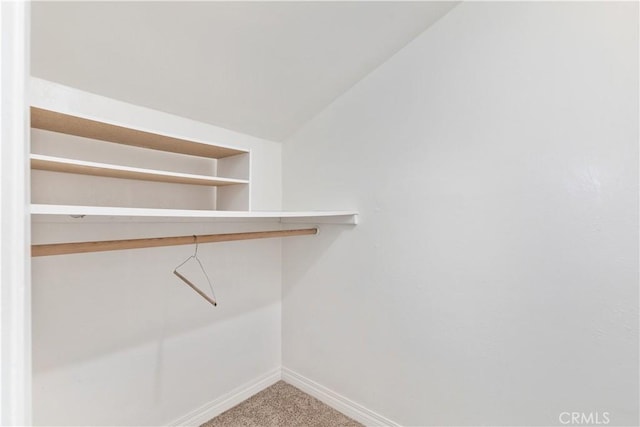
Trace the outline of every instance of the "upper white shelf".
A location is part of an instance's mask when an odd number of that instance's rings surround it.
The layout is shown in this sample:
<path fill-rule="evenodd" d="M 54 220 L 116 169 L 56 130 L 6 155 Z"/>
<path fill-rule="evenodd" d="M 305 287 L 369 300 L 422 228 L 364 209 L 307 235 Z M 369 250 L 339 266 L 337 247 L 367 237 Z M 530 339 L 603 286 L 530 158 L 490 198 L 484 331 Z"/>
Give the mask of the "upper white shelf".
<path fill-rule="evenodd" d="M 184 184 L 212 186 L 220 186 L 238 184 L 248 184 L 249 180 L 243 180 L 182 173 L 139 168 L 56 157 L 35 154 L 31 154 L 31 165 L 32 169 L 107 177 Z"/>
<path fill-rule="evenodd" d="M 357 224 L 358 213 L 354 211 L 230 211 L 196 210 L 159 209 L 143 208 L 115 207 L 82 206 L 63 205 L 31 204 L 31 211 L 32 217 L 39 222 L 53 221 L 61 219 L 67 221 L 71 217 L 85 216 L 85 219 L 120 221 L 132 221 L 153 218 L 175 221 L 200 219 L 207 220 L 227 220 L 231 221 L 240 220 L 262 221 L 271 220 L 282 222 L 310 223 Z"/>
<path fill-rule="evenodd" d="M 61 133 L 138 147 L 209 158 L 222 158 L 247 153 L 247 151 L 222 146 L 203 143 L 121 126 L 105 122 L 43 109 L 31 106 L 31 127 Z"/>

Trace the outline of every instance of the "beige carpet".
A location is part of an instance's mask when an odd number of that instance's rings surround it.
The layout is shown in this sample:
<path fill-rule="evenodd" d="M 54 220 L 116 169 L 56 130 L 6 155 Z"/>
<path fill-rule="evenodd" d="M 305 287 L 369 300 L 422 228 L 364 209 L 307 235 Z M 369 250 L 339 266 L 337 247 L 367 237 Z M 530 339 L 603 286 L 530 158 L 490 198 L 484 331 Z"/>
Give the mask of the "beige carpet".
<path fill-rule="evenodd" d="M 311 396 L 284 382 L 280 381 L 272 386 L 260 392 L 236 406 L 205 423 L 200 427 L 292 427 L 296 426 L 315 427 L 331 427 L 335 426 L 354 427 L 361 427 L 361 424 L 333 409 Z"/>

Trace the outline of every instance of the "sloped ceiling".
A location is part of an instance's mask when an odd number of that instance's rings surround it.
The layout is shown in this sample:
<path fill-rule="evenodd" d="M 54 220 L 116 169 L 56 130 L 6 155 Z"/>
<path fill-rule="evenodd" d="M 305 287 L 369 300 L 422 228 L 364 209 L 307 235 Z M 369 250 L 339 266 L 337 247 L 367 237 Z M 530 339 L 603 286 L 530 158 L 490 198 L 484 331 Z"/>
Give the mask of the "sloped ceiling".
<path fill-rule="evenodd" d="M 455 2 L 33 2 L 32 7 L 32 75 L 91 92 L 272 140 L 282 140 L 454 7 Z"/>

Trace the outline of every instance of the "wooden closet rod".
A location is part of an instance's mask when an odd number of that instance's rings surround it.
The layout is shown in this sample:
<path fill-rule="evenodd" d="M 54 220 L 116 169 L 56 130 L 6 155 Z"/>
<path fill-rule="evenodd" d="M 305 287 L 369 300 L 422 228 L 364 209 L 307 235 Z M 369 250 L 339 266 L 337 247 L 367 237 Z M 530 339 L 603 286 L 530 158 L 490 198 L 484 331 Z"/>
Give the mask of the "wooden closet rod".
<path fill-rule="evenodd" d="M 305 229 L 283 230 L 219 234 L 150 238 L 119 240 L 64 243 L 32 245 L 31 249 L 32 257 L 80 253 L 143 248 L 168 246 L 219 242 L 281 237 L 288 237 L 306 235 L 314 235 L 318 233 L 318 228 L 309 228 Z"/>

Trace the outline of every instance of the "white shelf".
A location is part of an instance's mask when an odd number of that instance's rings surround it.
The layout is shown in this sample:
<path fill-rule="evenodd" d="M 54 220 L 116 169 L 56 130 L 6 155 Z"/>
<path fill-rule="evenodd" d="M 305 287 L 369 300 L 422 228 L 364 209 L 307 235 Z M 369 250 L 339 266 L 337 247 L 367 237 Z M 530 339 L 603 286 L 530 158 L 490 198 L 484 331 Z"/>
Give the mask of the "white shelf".
<path fill-rule="evenodd" d="M 218 145 L 214 145 L 151 132 L 145 130 L 122 126 L 108 122 L 51 111 L 31 106 L 31 127 L 61 133 L 115 143 L 145 148 L 216 159 L 248 153 L 248 151 Z"/>
<path fill-rule="evenodd" d="M 232 221 L 242 220 L 247 221 L 277 221 L 285 223 L 302 223 L 315 224 L 320 223 L 343 224 L 357 224 L 358 213 L 354 211 L 230 211 L 196 210 L 159 209 L 143 208 L 82 206 L 63 205 L 31 204 L 31 213 L 33 220 L 37 222 L 106 221 L 136 221 L 154 219 L 161 219 L 172 222 L 178 222 L 188 220 L 192 221 L 199 219 L 203 220 Z M 83 216 L 81 219 L 73 217 Z"/>
<path fill-rule="evenodd" d="M 208 176 L 155 170 L 86 161 L 34 154 L 31 155 L 31 165 L 32 169 L 107 177 L 116 178 L 141 180 L 171 183 L 212 186 L 219 186 L 239 184 L 248 184 L 249 181 L 243 180 Z"/>

